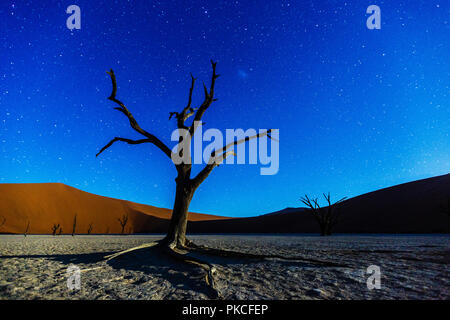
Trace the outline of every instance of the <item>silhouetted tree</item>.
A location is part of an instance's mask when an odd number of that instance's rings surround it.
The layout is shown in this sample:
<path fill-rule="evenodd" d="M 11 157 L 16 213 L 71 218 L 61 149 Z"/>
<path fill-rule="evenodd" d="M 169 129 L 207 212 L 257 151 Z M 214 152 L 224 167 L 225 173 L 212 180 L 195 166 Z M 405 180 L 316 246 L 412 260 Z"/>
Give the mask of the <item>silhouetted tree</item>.
<path fill-rule="evenodd" d="M 109 225 L 106 229 L 105 234 L 109 234 Z"/>
<path fill-rule="evenodd" d="M 30 221 L 28 221 L 26 228 L 24 232 L 24 237 L 26 237 L 29 230 L 30 225 Z"/>
<path fill-rule="evenodd" d="M 266 136 L 270 138 L 271 129 L 233 142 L 211 152 L 208 163 L 195 177 L 191 177 L 192 158 L 190 153 L 191 147 L 191 139 L 194 135 L 198 126 L 202 125 L 201 121 L 203 116 L 206 111 L 216 99 L 214 93 L 216 80 L 219 76 L 216 72 L 216 63 L 211 60 L 212 72 L 211 80 L 209 88 L 204 84 L 204 100 L 198 108 L 192 107 L 192 96 L 196 79 L 191 75 L 191 83 L 189 92 L 187 105 L 179 112 L 169 112 L 169 119 L 175 118 L 179 134 L 179 146 L 182 145 L 175 153 L 154 135 L 140 127 L 140 126 L 123 102 L 116 98 L 117 88 L 116 78 L 112 68 L 108 73 L 112 82 L 112 91 L 108 99 L 117 104 L 119 106 L 114 108 L 124 114 L 129 121 L 131 127 L 145 138 L 138 140 L 134 140 L 120 137 L 116 137 L 104 146 L 97 154 L 97 156 L 116 142 L 120 141 L 130 144 L 134 144 L 151 143 L 160 149 L 174 164 L 177 171 L 175 199 L 168 231 L 167 236 L 159 243 L 170 248 L 185 248 L 193 244 L 186 239 L 187 216 L 190 203 L 196 190 L 212 171 L 216 167 L 224 161 L 228 156 L 233 155 L 234 146 L 244 143 L 252 139 L 256 139 Z M 191 125 L 185 124 L 186 120 L 191 117 L 193 118 Z M 172 160 L 182 158 L 182 162 Z"/>
<path fill-rule="evenodd" d="M 90 223 L 88 229 L 87 233 L 88 235 L 91 234 L 93 227 L 92 223 Z"/>
<path fill-rule="evenodd" d="M 59 230 L 58 235 L 61 235 L 63 231 L 62 227 L 60 227 Z"/>
<path fill-rule="evenodd" d="M 186 232 L 189 206 L 195 192 L 213 170 L 223 162 L 229 155 L 235 155 L 234 150 L 235 146 L 246 143 L 251 140 L 266 137 L 271 138 L 272 129 L 242 138 L 215 149 L 210 153 L 208 162 L 195 176 L 191 174 L 192 165 L 191 148 L 191 142 L 198 127 L 203 125 L 202 118 L 213 102 L 217 100 L 214 95 L 216 81 L 219 76 L 216 72 L 216 63 L 211 60 L 212 74 L 209 88 L 204 84 L 204 99 L 197 109 L 192 106 L 192 101 L 194 86 L 196 79 L 191 75 L 191 80 L 187 105 L 178 112 L 169 112 L 169 120 L 174 117 L 179 135 L 177 149 L 171 149 L 154 135 L 141 127 L 122 101 L 116 99 L 117 87 L 116 77 L 112 69 L 108 73 L 112 83 L 112 91 L 108 99 L 118 105 L 114 109 L 119 111 L 126 116 L 132 129 L 141 135 L 142 139 L 134 140 L 120 137 L 116 137 L 109 141 L 96 155 L 97 157 L 116 142 L 123 142 L 133 145 L 148 143 L 155 145 L 174 164 L 177 174 L 175 180 L 176 186 L 174 203 L 167 233 L 164 239 L 146 245 L 155 246 L 155 250 L 169 255 L 179 261 L 199 267 L 206 271 L 205 279 L 207 284 L 213 289 L 217 297 L 220 293 L 215 287 L 213 274 L 217 271 L 213 265 L 191 254 L 193 252 L 197 252 L 225 256 L 235 256 L 241 258 L 249 257 L 253 259 L 277 258 L 292 259 L 288 257 L 281 257 L 277 255 L 266 255 L 245 253 L 209 248 L 197 245 L 186 239 Z M 146 247 L 144 245 L 130 249 L 108 256 L 109 260 L 123 254 Z M 193 121 L 189 124 L 185 123 L 191 116 Z M 123 234 L 125 223 L 121 223 Z M 182 255 L 178 249 L 182 249 Z"/>
<path fill-rule="evenodd" d="M 6 222 L 6 218 L 2 216 L 0 216 L 0 229 Z"/>
<path fill-rule="evenodd" d="M 76 230 L 77 220 L 77 214 L 75 214 L 73 222 L 72 231 L 72 236 L 74 236 Z"/>
<path fill-rule="evenodd" d="M 122 229 L 121 230 L 121 234 L 125 233 L 124 232 L 125 227 L 128 221 L 128 214 L 124 214 L 121 218 L 118 218 L 118 220 L 120 224 Z"/>
<path fill-rule="evenodd" d="M 308 207 L 309 212 L 314 216 L 320 227 L 320 232 L 321 236 L 327 236 L 332 234 L 332 230 L 339 221 L 340 212 L 338 206 L 342 202 L 347 198 L 345 197 L 333 203 L 331 200 L 330 193 L 326 194 L 324 193 L 323 195 L 327 203 L 327 207 L 322 207 L 320 206 L 317 198 L 311 199 L 306 195 L 299 200 L 304 203 Z"/>
<path fill-rule="evenodd" d="M 54 224 L 52 227 L 52 235 L 55 236 L 56 234 L 56 233 L 60 227 L 60 224 Z"/>

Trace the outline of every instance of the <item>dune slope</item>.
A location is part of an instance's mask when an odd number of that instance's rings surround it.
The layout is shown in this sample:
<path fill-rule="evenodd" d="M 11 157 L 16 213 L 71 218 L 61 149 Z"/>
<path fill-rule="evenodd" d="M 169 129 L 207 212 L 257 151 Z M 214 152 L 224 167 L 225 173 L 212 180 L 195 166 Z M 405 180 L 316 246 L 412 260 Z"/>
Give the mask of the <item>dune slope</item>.
<path fill-rule="evenodd" d="M 0 232 L 7 233 L 23 233 L 26 228 L 28 221 L 30 221 L 30 233 L 40 234 L 51 233 L 52 224 L 61 224 L 64 233 L 71 233 L 75 214 L 77 215 L 76 233 L 86 233 L 91 222 L 93 227 L 92 233 L 118 233 L 122 230 L 118 218 L 128 214 L 129 219 L 125 229 L 125 233 L 136 232 L 166 232 L 172 210 L 91 194 L 60 183 L 32 183 L 30 184 L 0 184 L 0 217 L 6 217 L 6 223 L 0 228 Z M 196 221 L 210 219 L 225 219 L 222 217 L 193 213 L 189 213 L 189 220 Z"/>
<path fill-rule="evenodd" d="M 440 206 L 445 205 L 450 197 L 450 174 L 435 177 L 402 184 L 382 189 L 351 198 L 342 203 L 342 210 L 341 223 L 336 226 L 335 232 L 340 233 L 450 233 L 450 217 L 441 212 Z M 187 229 L 193 232 L 230 233 L 319 233 L 319 228 L 313 217 L 303 208 L 289 208 L 280 211 L 256 217 L 220 221 L 206 221 L 190 222 Z"/>

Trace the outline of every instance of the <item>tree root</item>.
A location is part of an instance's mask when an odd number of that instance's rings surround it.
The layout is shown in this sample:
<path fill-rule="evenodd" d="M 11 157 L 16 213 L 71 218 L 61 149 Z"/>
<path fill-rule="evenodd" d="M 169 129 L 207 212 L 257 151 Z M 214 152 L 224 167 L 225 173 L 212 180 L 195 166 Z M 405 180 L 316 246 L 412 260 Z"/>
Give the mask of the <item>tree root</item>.
<path fill-rule="evenodd" d="M 132 252 L 139 250 L 153 247 L 158 250 L 158 252 L 165 254 L 174 259 L 183 263 L 199 267 L 205 271 L 205 279 L 206 284 L 211 290 L 210 298 L 220 298 L 220 293 L 216 286 L 216 282 L 214 278 L 214 273 L 216 273 L 216 268 L 211 264 L 196 257 L 191 256 L 189 250 L 186 250 L 186 248 L 179 248 L 170 246 L 165 242 L 157 241 L 135 247 L 125 250 L 121 251 L 111 255 L 105 256 L 106 262 L 110 261 L 126 254 Z"/>
<path fill-rule="evenodd" d="M 153 242 L 145 244 L 139 246 L 128 249 L 121 251 L 118 252 L 111 255 L 108 255 L 104 257 L 107 260 L 105 261 L 109 261 L 122 255 L 133 251 L 141 249 L 148 248 L 158 245 L 158 242 Z"/>
<path fill-rule="evenodd" d="M 173 258 L 179 261 L 189 264 L 195 265 L 201 267 L 205 272 L 205 281 L 208 286 L 212 289 L 213 294 L 213 298 L 220 298 L 221 296 L 219 291 L 217 288 L 216 282 L 214 278 L 214 274 L 216 273 L 216 269 L 214 266 L 207 262 L 192 256 L 189 253 L 189 251 L 185 251 L 181 249 L 175 248 L 171 248 L 163 245 L 163 251 Z"/>
<path fill-rule="evenodd" d="M 349 267 L 348 265 L 327 261 L 296 256 L 268 255 L 261 254 L 247 253 L 229 250 L 217 249 L 195 244 L 191 241 L 186 239 L 186 244 L 182 247 L 171 245 L 163 241 L 158 241 L 145 244 L 115 253 L 111 255 L 105 256 L 106 262 L 110 261 L 130 252 L 153 247 L 158 250 L 158 252 L 165 254 L 174 259 L 183 263 L 199 267 L 205 271 L 205 279 L 206 284 L 211 290 L 211 297 L 217 299 L 221 299 L 221 294 L 217 287 L 217 284 L 214 276 L 217 271 L 213 265 L 192 255 L 194 253 L 216 256 L 255 260 L 276 259 L 291 261 L 297 261 L 321 265 L 327 267 Z"/>

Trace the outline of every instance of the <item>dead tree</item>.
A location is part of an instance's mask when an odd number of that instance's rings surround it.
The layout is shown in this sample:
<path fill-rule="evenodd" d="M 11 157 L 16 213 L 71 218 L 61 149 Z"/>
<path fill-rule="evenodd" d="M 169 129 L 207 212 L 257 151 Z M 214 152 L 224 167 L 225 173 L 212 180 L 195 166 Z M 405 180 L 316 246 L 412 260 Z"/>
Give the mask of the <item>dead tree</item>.
<path fill-rule="evenodd" d="M 204 98 L 202 103 L 195 109 L 192 105 L 193 92 L 196 79 L 191 75 L 191 79 L 187 105 L 178 112 L 169 112 L 169 120 L 174 118 L 179 135 L 177 151 L 173 151 L 157 137 L 141 127 L 124 103 L 116 98 L 117 90 L 117 84 L 115 75 L 112 69 L 107 73 L 110 77 L 112 85 L 112 90 L 108 99 L 118 105 L 114 109 L 119 111 L 127 118 L 132 129 L 143 137 L 137 140 L 120 137 L 116 137 L 109 141 L 96 155 L 96 157 L 117 142 L 122 142 L 132 145 L 148 143 L 155 145 L 174 165 L 177 173 L 175 180 L 176 186 L 174 203 L 167 233 L 163 240 L 134 248 L 108 256 L 108 261 L 128 252 L 154 246 L 159 250 L 182 262 L 201 267 L 206 273 L 205 282 L 219 295 L 215 287 L 213 274 L 216 270 L 211 264 L 193 256 L 192 252 L 200 252 L 223 256 L 236 256 L 240 258 L 262 259 L 269 258 L 281 258 L 293 260 L 299 260 L 299 258 L 289 258 L 277 256 L 259 255 L 223 250 L 213 249 L 197 245 L 186 239 L 186 232 L 189 206 L 195 192 L 213 170 L 223 162 L 229 155 L 235 155 L 234 150 L 235 146 L 245 143 L 251 140 L 266 137 L 271 139 L 272 129 L 250 136 L 234 141 L 214 150 L 210 153 L 208 162 L 195 176 L 191 175 L 192 162 L 191 151 L 191 142 L 198 127 L 202 125 L 202 117 L 216 99 L 215 94 L 215 87 L 216 81 L 219 76 L 216 72 L 216 63 L 211 60 L 212 74 L 209 87 L 203 84 Z M 193 119 L 190 124 L 186 123 L 189 118 Z M 121 224 L 123 233 L 125 224 Z"/>
<path fill-rule="evenodd" d="M 59 230 L 58 235 L 61 235 L 63 231 L 62 227 L 60 227 Z"/>
<path fill-rule="evenodd" d="M 6 222 L 6 218 L 2 216 L 1 215 L 0 224 L 0 229 Z"/>
<path fill-rule="evenodd" d="M 126 225 L 128 221 L 128 214 L 124 214 L 121 218 L 118 218 L 118 220 L 120 224 L 122 229 L 121 230 L 121 234 L 124 234 L 124 230 Z"/>
<path fill-rule="evenodd" d="M 74 235 L 76 230 L 77 220 L 77 214 L 75 214 L 73 222 L 72 231 L 72 238 Z"/>
<path fill-rule="evenodd" d="M 90 222 L 87 232 L 88 235 L 91 234 L 93 228 L 93 224 L 91 223 Z"/>
<path fill-rule="evenodd" d="M 60 227 L 60 224 L 54 224 L 52 227 L 52 235 L 55 236 L 56 234 L 56 233 Z"/>
<path fill-rule="evenodd" d="M 211 152 L 208 163 L 195 177 L 191 177 L 192 158 L 190 153 L 191 141 L 197 129 L 201 125 L 202 117 L 215 100 L 215 87 L 216 81 L 219 76 L 216 72 L 216 63 L 211 60 L 212 72 L 211 81 L 208 89 L 203 83 L 204 95 L 204 100 L 197 109 L 192 106 L 192 96 L 196 79 L 191 75 L 191 83 L 189 92 L 187 105 L 178 112 L 169 112 L 169 120 L 175 118 L 179 136 L 179 146 L 183 143 L 183 147 L 174 152 L 170 148 L 154 135 L 140 127 L 138 123 L 124 103 L 116 98 L 117 90 L 116 78 L 112 69 L 108 73 L 111 79 L 112 85 L 112 91 L 108 99 L 118 105 L 115 109 L 119 111 L 126 116 L 132 128 L 143 137 L 143 139 L 135 140 L 120 137 L 116 137 L 104 146 L 97 154 L 97 156 L 111 146 L 116 142 L 124 142 L 132 145 L 147 143 L 151 143 L 161 150 L 175 166 L 177 173 L 175 198 L 169 228 L 166 237 L 161 241 L 161 245 L 165 245 L 170 248 L 186 248 L 191 242 L 186 240 L 186 232 L 188 211 L 190 203 L 196 190 L 212 171 L 216 167 L 224 161 L 228 156 L 233 155 L 234 146 L 244 143 L 252 139 L 257 139 L 266 136 L 270 138 L 271 129 L 264 131 L 252 136 L 237 140 Z M 192 124 L 186 124 L 186 120 L 192 116 Z M 174 159 L 183 159 L 180 163 Z M 187 154 L 182 154 L 185 150 Z"/>
<path fill-rule="evenodd" d="M 326 194 L 324 193 L 323 195 L 326 201 L 327 205 L 325 208 L 320 206 L 317 198 L 311 199 L 306 195 L 299 200 L 304 203 L 309 209 L 308 210 L 314 217 L 318 223 L 320 227 L 320 232 L 321 236 L 327 236 L 332 234 L 332 230 L 339 221 L 340 213 L 338 205 L 346 199 L 345 197 L 333 203 L 331 200 L 330 193 Z"/>
<path fill-rule="evenodd" d="M 105 234 L 109 234 L 109 225 L 106 229 Z"/>
<path fill-rule="evenodd" d="M 27 226 L 24 232 L 24 237 L 26 237 L 29 230 L 30 225 L 30 221 L 28 221 Z"/>

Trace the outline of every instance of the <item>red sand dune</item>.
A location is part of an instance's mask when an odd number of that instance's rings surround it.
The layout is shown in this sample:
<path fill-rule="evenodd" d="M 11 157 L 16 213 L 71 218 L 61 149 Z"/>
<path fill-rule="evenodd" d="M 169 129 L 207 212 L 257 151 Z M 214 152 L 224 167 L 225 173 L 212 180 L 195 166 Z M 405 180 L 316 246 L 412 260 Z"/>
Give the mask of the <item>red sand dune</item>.
<path fill-rule="evenodd" d="M 110 233 L 118 233 L 122 230 L 118 219 L 125 214 L 129 214 L 129 219 L 125 229 L 126 233 L 133 232 L 166 232 L 171 214 L 171 210 L 91 194 L 60 183 L 35 183 L 31 184 L 0 184 L 0 224 L 3 216 L 7 220 L 0 229 L 1 233 L 23 233 L 26 228 L 28 221 L 30 221 L 30 228 L 29 233 L 39 234 L 51 233 L 52 224 L 61 224 L 64 233 L 71 233 L 75 214 L 77 214 L 77 220 L 76 233 L 86 233 L 91 222 L 93 227 L 92 233 L 105 233 L 108 228 Z M 224 217 L 194 213 L 189 213 L 189 220 L 193 221 L 223 219 Z"/>

